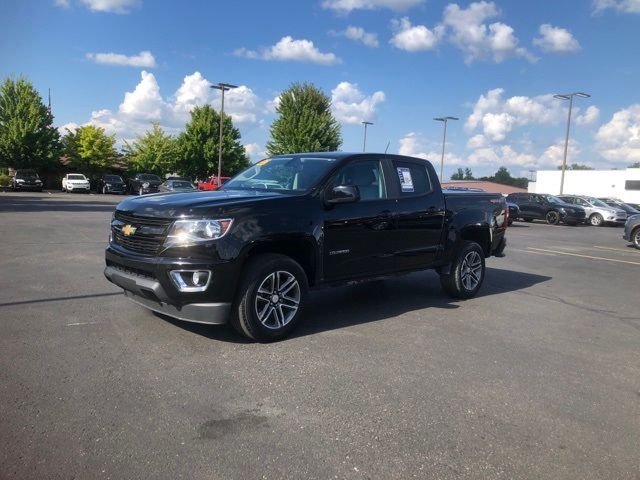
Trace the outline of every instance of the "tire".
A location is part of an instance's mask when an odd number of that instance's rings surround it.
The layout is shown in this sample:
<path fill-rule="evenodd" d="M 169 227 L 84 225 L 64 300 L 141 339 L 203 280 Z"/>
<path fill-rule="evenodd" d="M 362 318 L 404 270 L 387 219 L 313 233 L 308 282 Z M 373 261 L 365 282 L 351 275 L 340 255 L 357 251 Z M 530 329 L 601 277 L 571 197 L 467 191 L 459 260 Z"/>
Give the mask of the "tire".
<path fill-rule="evenodd" d="M 533 222 L 533 218 L 525 217 L 523 217 L 523 221 L 530 223 Z"/>
<path fill-rule="evenodd" d="M 549 210 L 551 211 L 548 211 L 545 217 L 546 222 L 550 225 L 558 225 L 560 222 L 560 216 L 558 212 L 553 210 Z"/>
<path fill-rule="evenodd" d="M 302 315 L 308 287 L 307 277 L 304 271 L 297 262 L 287 256 L 276 254 L 264 254 L 250 259 L 245 269 L 238 293 L 238 297 L 234 305 L 231 323 L 238 332 L 251 339 L 261 342 L 268 342 L 282 339 L 296 326 Z"/>
<path fill-rule="evenodd" d="M 604 225 L 604 221 L 603 216 L 597 213 L 593 213 L 589 218 L 589 221 L 590 225 L 595 226 L 602 226 Z"/>
<path fill-rule="evenodd" d="M 635 248 L 640 249 L 640 227 L 636 227 L 631 233 L 630 237 L 632 242 L 635 247 Z"/>
<path fill-rule="evenodd" d="M 484 253 L 481 247 L 477 242 L 467 241 L 462 244 L 453 261 L 449 273 L 440 275 L 441 284 L 444 291 L 450 296 L 459 299 L 468 299 L 474 297 L 477 293 L 481 286 L 485 276 L 485 262 Z"/>
<path fill-rule="evenodd" d="M 107 186 L 103 186 L 102 189 L 102 194 L 105 195 L 107 194 L 106 187 Z"/>
<path fill-rule="evenodd" d="M 511 226 L 513 223 L 513 219 L 509 218 L 508 222 L 508 226 Z"/>
<path fill-rule="evenodd" d="M 141 186 L 138 191 L 138 195 L 140 196 L 144 195 L 143 189 Z"/>

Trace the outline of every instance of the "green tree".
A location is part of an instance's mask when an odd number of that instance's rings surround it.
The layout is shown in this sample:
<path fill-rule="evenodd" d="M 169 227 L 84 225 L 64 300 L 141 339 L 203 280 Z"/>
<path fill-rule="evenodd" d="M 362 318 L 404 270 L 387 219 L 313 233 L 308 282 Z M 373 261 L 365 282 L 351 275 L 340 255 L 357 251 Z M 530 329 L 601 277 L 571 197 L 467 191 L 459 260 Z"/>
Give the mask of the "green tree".
<path fill-rule="evenodd" d="M 16 80 L 8 78 L 0 85 L 0 166 L 19 168 L 29 168 L 52 171 L 56 168 L 60 154 L 59 133 L 53 126 L 53 116 L 31 83 L 21 77 Z"/>
<path fill-rule="evenodd" d="M 640 162 L 634 162 L 636 163 L 630 164 L 628 168 L 640 168 Z"/>
<path fill-rule="evenodd" d="M 505 185 L 509 185 L 514 186 L 521 188 L 527 188 L 528 184 L 528 179 L 525 177 L 517 177 L 519 178 L 512 177 L 510 173 L 506 167 L 502 166 L 498 170 L 493 176 L 487 177 L 482 177 L 478 180 L 490 181 L 498 183 Z"/>
<path fill-rule="evenodd" d="M 451 180 L 457 181 L 465 179 L 464 178 L 464 172 L 462 168 L 458 168 L 456 173 L 453 173 L 451 176 Z"/>
<path fill-rule="evenodd" d="M 173 136 L 166 134 L 162 128 L 155 122 L 151 129 L 145 132 L 144 136 L 138 136 L 136 140 L 131 144 L 125 140 L 124 152 L 129 160 L 129 168 L 135 172 L 154 173 L 161 176 L 169 172 L 176 172 L 180 156 L 177 140 Z"/>
<path fill-rule="evenodd" d="M 593 168 L 587 165 L 583 164 L 574 163 L 566 166 L 566 170 L 593 170 Z M 557 168 L 558 170 L 562 170 L 562 166 L 558 166 Z"/>
<path fill-rule="evenodd" d="M 204 178 L 212 174 L 218 175 L 219 129 L 220 116 L 210 105 L 198 106 L 191 111 L 191 120 L 186 124 L 185 131 L 178 136 L 178 143 L 180 155 L 178 166 L 178 170 L 181 174 L 194 178 Z M 241 136 L 239 131 L 233 124 L 230 116 L 224 114 L 224 124 L 222 156 L 222 175 L 230 176 L 245 168 L 249 165 L 249 160 L 241 141 Z"/>
<path fill-rule="evenodd" d="M 278 115 L 270 127 L 271 140 L 267 144 L 267 151 L 269 155 L 273 155 L 300 152 L 310 152 L 333 151 L 338 150 L 342 144 L 340 126 L 330 111 L 331 103 L 329 97 L 314 85 L 307 83 L 294 83 L 280 95 L 280 101 L 276 111 Z"/>
<path fill-rule="evenodd" d="M 91 177 L 94 177 L 110 167 L 117 155 L 115 148 L 115 136 L 106 134 L 104 128 L 89 125 L 79 127 L 73 132 L 68 130 L 66 135 L 62 139 L 64 154 L 68 158 L 70 167 Z"/>
<path fill-rule="evenodd" d="M 464 175 L 464 180 L 475 180 L 475 178 L 470 168 L 465 168 Z"/>

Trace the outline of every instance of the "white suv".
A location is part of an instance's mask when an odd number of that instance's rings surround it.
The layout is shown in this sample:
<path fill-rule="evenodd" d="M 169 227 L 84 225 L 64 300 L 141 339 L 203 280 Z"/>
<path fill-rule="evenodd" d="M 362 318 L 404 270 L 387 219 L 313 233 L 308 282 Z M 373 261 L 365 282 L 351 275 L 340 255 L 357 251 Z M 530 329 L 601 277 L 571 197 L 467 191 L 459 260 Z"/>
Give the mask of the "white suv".
<path fill-rule="evenodd" d="M 81 191 L 90 192 L 90 185 L 89 180 L 82 174 L 78 174 L 74 173 L 72 174 L 66 174 L 62 181 L 62 190 L 66 192 Z"/>

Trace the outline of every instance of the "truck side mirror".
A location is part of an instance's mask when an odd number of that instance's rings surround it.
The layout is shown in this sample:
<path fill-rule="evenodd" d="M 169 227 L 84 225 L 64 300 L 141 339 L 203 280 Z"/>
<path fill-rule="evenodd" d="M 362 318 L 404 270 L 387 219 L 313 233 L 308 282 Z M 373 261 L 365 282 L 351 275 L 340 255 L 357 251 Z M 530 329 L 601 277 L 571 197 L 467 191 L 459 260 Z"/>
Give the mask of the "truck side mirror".
<path fill-rule="evenodd" d="M 360 200 L 360 194 L 359 190 L 357 186 L 347 185 L 340 185 L 333 188 L 330 192 L 326 200 L 328 204 L 352 203 Z"/>

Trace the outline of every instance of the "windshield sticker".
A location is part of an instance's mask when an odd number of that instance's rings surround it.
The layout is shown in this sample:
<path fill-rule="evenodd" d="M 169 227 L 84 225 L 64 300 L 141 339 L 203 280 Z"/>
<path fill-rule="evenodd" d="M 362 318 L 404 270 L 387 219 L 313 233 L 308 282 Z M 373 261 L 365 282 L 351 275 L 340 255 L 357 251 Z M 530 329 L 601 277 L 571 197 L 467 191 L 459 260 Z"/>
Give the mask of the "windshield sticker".
<path fill-rule="evenodd" d="M 397 170 L 400 181 L 401 187 L 401 192 L 414 192 L 414 187 L 410 169 L 405 167 L 397 167 Z"/>
<path fill-rule="evenodd" d="M 270 161 L 270 159 L 264 159 L 256 163 L 257 166 L 263 166 L 269 163 Z"/>

